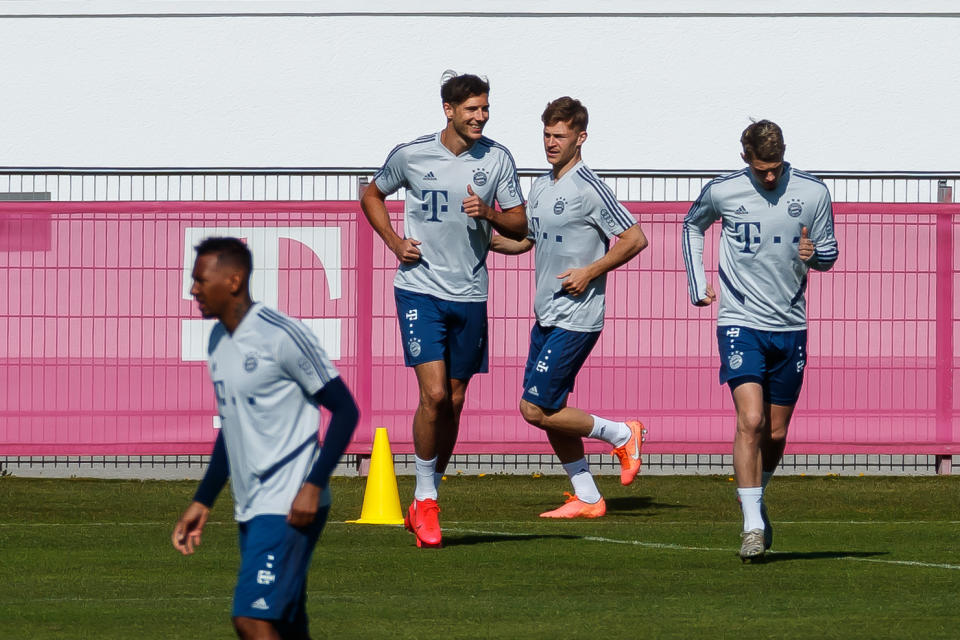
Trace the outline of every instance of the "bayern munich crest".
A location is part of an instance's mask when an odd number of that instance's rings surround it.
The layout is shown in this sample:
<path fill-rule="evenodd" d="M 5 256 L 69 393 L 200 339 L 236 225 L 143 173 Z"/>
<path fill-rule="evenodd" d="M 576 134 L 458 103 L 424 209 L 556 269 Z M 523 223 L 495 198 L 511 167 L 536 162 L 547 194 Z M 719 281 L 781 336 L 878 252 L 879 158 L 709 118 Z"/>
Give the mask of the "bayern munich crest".
<path fill-rule="evenodd" d="M 565 209 L 566 203 L 565 198 L 559 198 L 555 203 L 553 209 L 554 214 L 559 215 L 563 213 Z"/>
<path fill-rule="evenodd" d="M 257 368 L 258 364 L 257 358 L 253 355 L 250 355 L 245 358 L 243 366 L 246 372 L 253 372 Z"/>
<path fill-rule="evenodd" d="M 415 357 L 419 356 L 421 352 L 421 348 L 420 341 L 416 339 L 410 339 L 408 342 L 408 350 L 411 356 Z"/>
<path fill-rule="evenodd" d="M 802 208 L 803 202 L 796 200 L 790 200 L 788 206 L 787 211 L 790 216 L 795 218 L 799 217 L 802 213 Z"/>
<path fill-rule="evenodd" d="M 482 187 L 488 182 L 488 178 L 485 172 L 481 169 L 474 172 L 473 177 L 473 181 L 475 185 Z"/>
<path fill-rule="evenodd" d="M 731 354 L 728 361 L 730 369 L 734 370 L 738 369 L 742 366 L 743 362 L 743 358 L 741 352 L 735 352 Z"/>

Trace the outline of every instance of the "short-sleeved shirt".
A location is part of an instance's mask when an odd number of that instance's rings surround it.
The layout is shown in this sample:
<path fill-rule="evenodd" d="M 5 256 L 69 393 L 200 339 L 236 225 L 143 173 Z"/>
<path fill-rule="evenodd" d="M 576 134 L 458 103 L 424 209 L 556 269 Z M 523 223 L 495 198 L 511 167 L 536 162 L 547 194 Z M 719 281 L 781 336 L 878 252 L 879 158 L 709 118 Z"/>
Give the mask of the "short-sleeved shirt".
<path fill-rule="evenodd" d="M 440 132 L 397 146 L 388 156 L 383 166 L 374 177 L 377 188 L 385 195 L 405 187 L 404 236 L 420 241 L 421 258 L 417 263 L 400 265 L 394 280 L 395 287 L 434 296 L 447 301 L 482 301 L 487 299 L 488 281 L 486 262 L 492 231 L 489 221 L 468 217 L 462 209 L 462 201 L 469 196 L 467 186 L 491 207 L 496 200 L 503 210 L 522 204 L 523 198 L 514 161 L 505 147 L 483 136 L 465 152 L 455 155 L 440 142 Z"/>
<path fill-rule="evenodd" d="M 538 323 L 545 327 L 554 326 L 573 331 L 593 332 L 601 330 L 604 322 L 606 274 L 596 277 L 579 297 L 566 294 L 562 289 L 562 281 L 557 276 L 568 269 L 585 267 L 602 257 L 608 251 L 610 239 L 620 235 L 636 223 L 635 219 L 617 199 L 611 189 L 581 162 L 555 181 L 552 172 L 539 177 L 532 185 L 527 205 L 528 236 L 535 244 L 536 281 L 535 312 Z"/>
<path fill-rule="evenodd" d="M 242 522 L 263 514 L 286 515 L 319 454 L 318 434 L 319 412 L 311 398 L 338 374 L 314 335 L 304 324 L 257 302 L 248 311 L 231 336 L 219 322 L 210 337 L 208 365 L 216 396 L 229 466 L 236 519 Z"/>
<path fill-rule="evenodd" d="M 838 258 L 838 244 L 835 236 L 831 197 L 823 182 L 784 163 L 784 169 L 776 188 L 768 191 L 758 184 L 749 168 L 719 177 L 707 184 L 691 207 L 684 221 L 682 247 L 687 273 L 691 301 L 695 303 L 705 298 L 707 284 L 702 256 L 705 230 L 718 220 L 722 223 L 719 266 L 720 295 L 718 326 L 741 326 L 770 331 L 792 331 L 806 329 L 805 291 L 809 267 L 828 270 Z M 805 262 L 799 258 L 798 247 L 803 226 L 816 246 L 814 257 Z"/>

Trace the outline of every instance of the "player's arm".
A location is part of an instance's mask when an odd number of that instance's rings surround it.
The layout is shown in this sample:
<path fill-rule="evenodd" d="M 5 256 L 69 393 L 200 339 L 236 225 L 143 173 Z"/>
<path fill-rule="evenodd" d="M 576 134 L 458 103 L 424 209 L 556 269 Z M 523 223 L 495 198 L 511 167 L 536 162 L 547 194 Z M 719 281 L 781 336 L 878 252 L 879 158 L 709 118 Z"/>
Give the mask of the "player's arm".
<path fill-rule="evenodd" d="M 648 241 L 639 224 L 635 224 L 616 236 L 618 240 L 605 255 L 589 265 L 579 268 L 569 269 L 556 276 L 563 280 L 561 287 L 565 293 L 575 296 L 581 295 L 587 288 L 592 280 L 623 265 L 649 245 Z"/>
<path fill-rule="evenodd" d="M 396 256 L 401 263 L 410 264 L 418 262 L 421 254 L 417 246 L 420 242 L 411 238 L 401 238 L 393 228 L 386 205 L 386 194 L 380 190 L 374 178 L 365 190 L 361 200 L 361 207 L 370 225 L 381 238 L 386 245 Z"/>
<path fill-rule="evenodd" d="M 839 256 L 838 244 L 834 232 L 834 224 L 832 208 L 832 203 L 828 193 L 819 204 L 815 213 L 811 230 L 804 227 L 801 231 L 800 247 L 798 248 L 799 256 L 809 267 L 819 271 L 826 271 L 832 268 Z"/>
<path fill-rule="evenodd" d="M 499 234 L 515 240 L 521 240 L 527 235 L 527 222 L 524 203 L 499 211 L 489 205 L 473 191 L 471 186 L 467 184 L 468 197 L 463 200 L 462 204 L 464 212 L 470 217 L 487 220 Z"/>
<path fill-rule="evenodd" d="M 326 383 L 313 397 L 315 402 L 329 411 L 331 415 L 326 431 L 322 436 L 321 452 L 292 504 L 287 520 L 292 526 L 301 527 L 311 524 L 317 512 L 320 495 L 329 482 L 330 477 L 348 445 L 351 439 L 359 419 L 359 410 L 351 393 L 339 375 Z"/>
<path fill-rule="evenodd" d="M 530 250 L 534 245 L 534 241 L 527 236 L 521 240 L 515 240 L 502 235 L 494 235 L 491 239 L 490 250 L 494 252 L 506 255 L 515 255 L 522 254 Z"/>
<path fill-rule="evenodd" d="M 192 502 L 175 525 L 172 537 L 173 546 L 184 555 L 190 555 L 201 542 L 202 530 L 208 518 L 210 510 L 229 477 L 229 468 L 225 444 L 222 431 L 220 431 L 215 442 L 210 462 L 202 480 L 196 491 Z"/>
<path fill-rule="evenodd" d="M 707 281 L 703 261 L 703 252 L 705 232 L 719 217 L 714 206 L 710 191 L 711 183 L 708 183 L 690 209 L 684 219 L 681 240 L 681 248 L 684 259 L 688 283 L 688 288 L 692 304 L 699 306 L 707 306 L 716 301 L 716 295 L 711 284 Z"/>

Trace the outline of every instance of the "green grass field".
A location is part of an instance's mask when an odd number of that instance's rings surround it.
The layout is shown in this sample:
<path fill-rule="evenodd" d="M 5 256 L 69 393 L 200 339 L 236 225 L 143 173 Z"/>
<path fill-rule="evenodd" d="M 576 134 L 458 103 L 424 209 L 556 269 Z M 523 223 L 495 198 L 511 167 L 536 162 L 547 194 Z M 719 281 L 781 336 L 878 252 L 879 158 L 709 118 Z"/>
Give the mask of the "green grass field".
<path fill-rule="evenodd" d="M 634 487 L 621 488 L 613 476 L 598 479 L 608 501 L 608 516 L 595 521 L 543 522 L 535 514 L 561 503 L 566 478 L 492 475 L 448 478 L 440 492 L 446 548 L 420 551 L 402 527 L 344 524 L 360 514 L 364 479 L 335 478 L 335 506 L 314 558 L 309 587 L 309 608 L 314 638 L 960 638 L 960 477 L 775 477 L 766 497 L 777 537 L 765 565 L 742 565 L 737 557 L 739 513 L 728 477 L 640 477 Z M 169 543 L 171 526 L 194 491 L 194 482 L 71 480 L 39 480 L 4 477 L 0 478 L 0 637 L 15 639 L 70 638 L 232 638 L 228 615 L 238 554 L 229 494 L 220 497 L 198 554 L 185 559 Z M 400 492 L 405 502 L 412 492 L 412 478 L 400 477 Z"/>

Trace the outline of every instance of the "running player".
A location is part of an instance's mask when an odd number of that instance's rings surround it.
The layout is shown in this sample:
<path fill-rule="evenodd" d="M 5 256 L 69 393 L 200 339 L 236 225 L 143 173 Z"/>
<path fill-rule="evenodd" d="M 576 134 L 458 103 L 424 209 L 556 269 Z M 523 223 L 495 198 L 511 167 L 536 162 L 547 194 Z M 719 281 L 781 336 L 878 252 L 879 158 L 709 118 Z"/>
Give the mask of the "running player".
<path fill-rule="evenodd" d="M 807 356 L 807 333 L 805 293 L 809 268 L 826 272 L 838 258 L 830 194 L 821 181 L 784 163 L 785 146 L 780 126 L 763 119 L 747 127 L 740 138 L 747 168 L 708 182 L 684 220 L 682 246 L 692 304 L 706 307 L 718 299 L 714 288 L 706 279 L 702 256 L 705 230 L 719 219 L 722 225 L 719 274 L 721 292 L 717 333 L 721 363 L 720 384 L 729 384 L 738 417 L 733 453 L 738 496 L 744 517 L 740 556 L 744 561 L 761 558 L 772 543 L 772 531 L 762 494 L 783 455 L 789 423 L 800 393 Z"/>
<path fill-rule="evenodd" d="M 604 323 L 606 274 L 629 261 L 648 245 L 644 232 L 611 191 L 582 161 L 582 146 L 587 137 L 588 111 L 578 100 L 563 96 L 548 104 L 542 115 L 545 153 L 553 169 L 533 182 L 528 203 L 528 236 L 520 242 L 499 237 L 493 239 L 492 250 L 507 254 L 521 254 L 535 247 L 536 289 L 534 308 L 536 319 L 532 329 L 519 409 L 526 422 L 546 431 L 550 443 L 571 480 L 574 492 L 562 507 L 539 514 L 546 518 L 591 518 L 603 516 L 607 507 L 596 485 L 584 453 L 583 437 L 599 439 L 609 443 L 621 464 L 621 483 L 629 486 L 641 468 L 641 448 L 646 431 L 639 421 L 615 422 L 566 405 L 577 374 L 598 339 Z M 619 239 L 608 251 L 613 236 Z"/>
<path fill-rule="evenodd" d="M 415 534 L 418 547 L 440 547 L 442 542 L 436 489 L 454 449 L 467 386 L 473 374 L 487 372 L 487 321 L 486 306 L 488 283 L 486 259 L 493 230 L 521 239 L 526 233 L 523 199 L 514 162 L 506 148 L 481 135 L 489 117 L 489 83 L 475 75 L 457 75 L 447 72 L 440 91 L 447 123 L 445 129 L 394 148 L 360 200 L 367 220 L 400 262 L 394 286 L 405 364 L 414 369 L 419 387 L 419 402 L 413 421 L 417 488 L 404 523 Z M 385 197 L 403 187 L 407 191 L 402 237 L 393 230 L 385 204 Z M 492 208 L 495 200 L 503 211 Z"/>
<path fill-rule="evenodd" d="M 172 533 L 173 546 L 186 556 L 194 552 L 216 497 L 230 476 L 240 537 L 241 564 L 235 589 L 232 616 L 237 635 L 242 638 L 309 638 L 306 611 L 306 581 L 312 553 L 325 522 L 330 505 L 329 478 L 352 436 L 359 415 L 353 397 L 311 332 L 303 324 L 251 300 L 248 287 L 253 261 L 248 248 L 236 238 L 209 238 L 198 244 L 191 291 L 203 317 L 219 319 L 210 336 L 208 364 L 216 396 L 221 424 L 208 468 L 192 502 L 177 522 Z M 328 409 L 332 414 L 322 448 L 318 445 L 319 405 Z"/>

